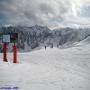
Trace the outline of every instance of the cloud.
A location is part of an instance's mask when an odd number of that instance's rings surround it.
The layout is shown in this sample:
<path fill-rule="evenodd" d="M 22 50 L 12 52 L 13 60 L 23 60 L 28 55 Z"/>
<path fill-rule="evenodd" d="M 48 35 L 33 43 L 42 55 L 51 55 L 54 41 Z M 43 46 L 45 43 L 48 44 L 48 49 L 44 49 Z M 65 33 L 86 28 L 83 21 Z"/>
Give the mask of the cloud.
<path fill-rule="evenodd" d="M 89 18 L 90 16 L 90 5 L 85 5 L 87 6 L 82 7 L 80 12 L 78 12 L 78 15 L 82 17 Z"/>
<path fill-rule="evenodd" d="M 86 6 L 88 5 L 89 7 L 90 3 L 90 0 L 82 0 L 84 1 L 80 0 L 0 0 L 0 17 L 2 14 L 6 18 L 6 22 L 5 23 L 5 19 L 3 19 L 5 24 L 10 24 L 21 25 L 25 25 L 29 26 L 37 24 L 42 25 L 46 25 L 50 27 L 56 27 L 70 25 L 70 26 L 77 25 L 85 24 L 89 24 L 89 20 L 87 22 L 87 17 L 88 15 L 88 20 L 90 16 L 89 15 L 88 10 Z M 1 21 L 0 21 L 1 24 L 3 22 Z"/>

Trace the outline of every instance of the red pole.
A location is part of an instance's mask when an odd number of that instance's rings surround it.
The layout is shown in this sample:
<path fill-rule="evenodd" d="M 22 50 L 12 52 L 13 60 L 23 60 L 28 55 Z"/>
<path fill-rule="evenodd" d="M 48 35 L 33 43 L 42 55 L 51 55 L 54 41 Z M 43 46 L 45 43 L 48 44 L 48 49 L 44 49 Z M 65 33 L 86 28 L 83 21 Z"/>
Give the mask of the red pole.
<path fill-rule="evenodd" d="M 13 49 L 13 63 L 17 63 L 17 48 L 14 42 Z"/>
<path fill-rule="evenodd" d="M 3 61 L 6 62 L 7 62 L 7 44 L 5 42 L 3 45 Z"/>

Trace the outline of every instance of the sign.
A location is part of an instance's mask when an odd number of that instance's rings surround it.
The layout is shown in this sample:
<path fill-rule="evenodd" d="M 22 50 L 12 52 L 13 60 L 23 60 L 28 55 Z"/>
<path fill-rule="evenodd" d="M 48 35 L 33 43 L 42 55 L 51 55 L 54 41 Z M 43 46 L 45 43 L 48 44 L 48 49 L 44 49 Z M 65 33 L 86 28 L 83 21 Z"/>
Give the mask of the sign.
<path fill-rule="evenodd" d="M 2 43 L 2 35 L 0 33 L 0 43 Z"/>
<path fill-rule="evenodd" d="M 2 41 L 4 44 L 3 44 L 3 61 L 7 62 L 7 46 L 8 44 L 7 43 L 14 43 L 14 45 L 13 45 L 13 63 L 17 63 L 17 47 L 15 43 L 18 41 L 18 33 L 9 33 L 9 34 L 2 34 L 2 37 L 0 37 L 0 38 L 2 38 Z M 1 36 L 1 35 L 0 36 Z"/>
<path fill-rule="evenodd" d="M 16 43 L 18 40 L 18 33 L 11 33 L 10 36 L 10 42 L 12 43 Z"/>
<path fill-rule="evenodd" d="M 10 43 L 10 35 L 8 34 L 4 35 L 2 35 L 2 42 L 5 43 Z"/>
<path fill-rule="evenodd" d="M 2 37 L 2 42 L 5 43 L 16 43 L 18 40 L 18 33 L 12 33 L 8 34 L 3 34 Z"/>

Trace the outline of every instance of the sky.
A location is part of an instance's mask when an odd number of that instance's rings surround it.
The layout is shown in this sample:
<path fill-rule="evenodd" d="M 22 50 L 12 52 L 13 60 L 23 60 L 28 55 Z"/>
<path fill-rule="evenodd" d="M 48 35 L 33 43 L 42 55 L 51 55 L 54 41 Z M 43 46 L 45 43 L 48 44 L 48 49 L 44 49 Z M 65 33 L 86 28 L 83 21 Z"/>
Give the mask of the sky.
<path fill-rule="evenodd" d="M 38 25 L 47 26 L 51 28 L 57 28 L 70 26 L 71 27 L 78 27 L 82 26 L 89 27 L 90 25 L 90 0 L 0 0 L 0 25 L 17 25 L 32 26 L 37 24 Z"/>

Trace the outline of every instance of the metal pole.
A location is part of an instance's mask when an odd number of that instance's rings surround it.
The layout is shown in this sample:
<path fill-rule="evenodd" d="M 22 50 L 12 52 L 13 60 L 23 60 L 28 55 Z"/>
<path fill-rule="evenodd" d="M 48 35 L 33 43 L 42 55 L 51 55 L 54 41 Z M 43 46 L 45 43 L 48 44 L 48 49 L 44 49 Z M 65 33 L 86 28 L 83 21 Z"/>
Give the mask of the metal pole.
<path fill-rule="evenodd" d="M 13 49 L 13 63 L 17 63 L 17 48 L 14 42 Z"/>
<path fill-rule="evenodd" d="M 5 42 L 3 45 L 3 61 L 6 62 L 7 62 L 7 44 Z"/>

